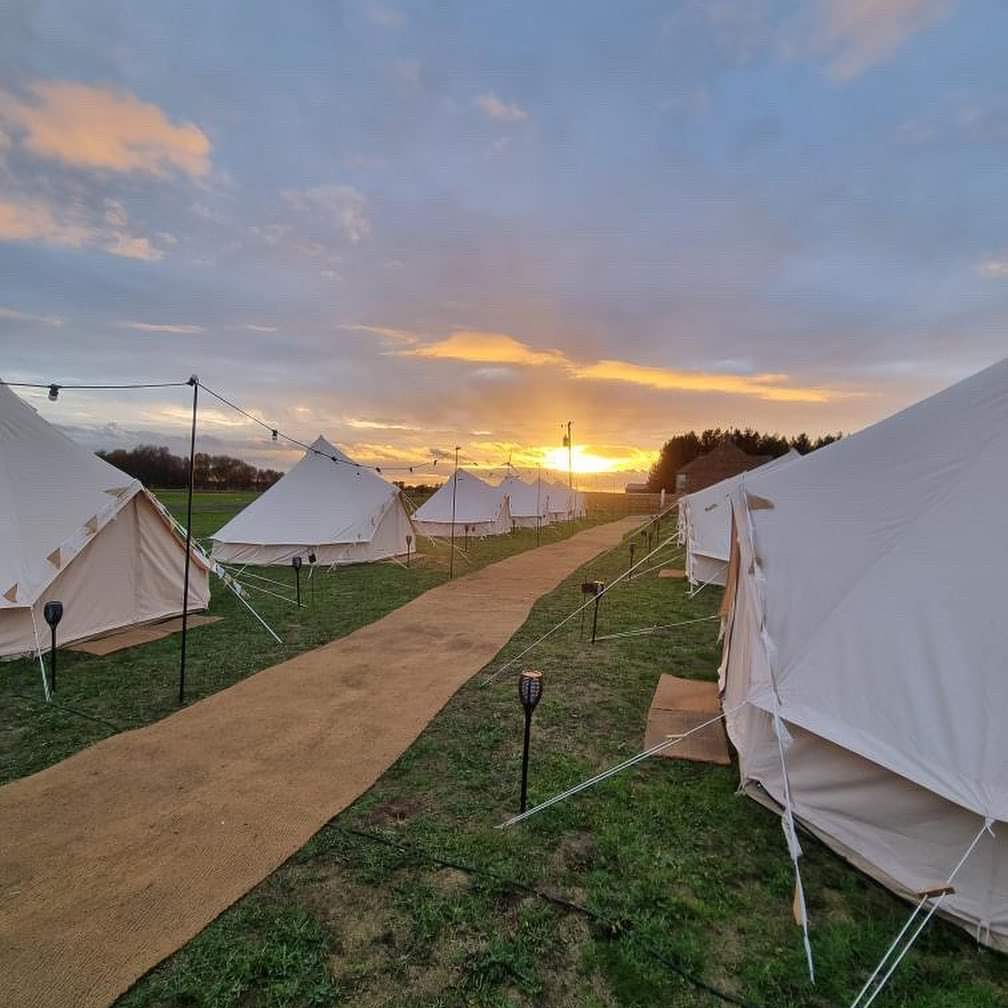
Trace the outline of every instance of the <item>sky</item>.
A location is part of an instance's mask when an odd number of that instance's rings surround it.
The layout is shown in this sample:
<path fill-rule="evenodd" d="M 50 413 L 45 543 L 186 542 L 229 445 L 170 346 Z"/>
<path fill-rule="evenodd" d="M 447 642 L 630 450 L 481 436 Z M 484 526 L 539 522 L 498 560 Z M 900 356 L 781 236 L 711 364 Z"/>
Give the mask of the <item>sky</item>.
<path fill-rule="evenodd" d="M 0 374 L 7 381 L 102 383 L 199 380 L 303 441 L 322 433 L 360 461 L 421 468 L 461 447 L 463 461 L 491 466 L 561 463 L 561 424 L 572 419 L 580 469 L 612 470 L 612 486 L 646 468 L 663 441 L 678 430 L 738 424 L 790 434 L 856 430 L 1003 357 L 1008 301 L 1008 9 L 993 0 L 867 0 L 499 3 L 303 2 L 136 3 L 10 0 L 0 33 Z M 28 395 L 41 412 L 91 448 L 159 443 L 187 453 L 188 388 Z M 301 454 L 204 394 L 197 446 L 285 469 Z"/>

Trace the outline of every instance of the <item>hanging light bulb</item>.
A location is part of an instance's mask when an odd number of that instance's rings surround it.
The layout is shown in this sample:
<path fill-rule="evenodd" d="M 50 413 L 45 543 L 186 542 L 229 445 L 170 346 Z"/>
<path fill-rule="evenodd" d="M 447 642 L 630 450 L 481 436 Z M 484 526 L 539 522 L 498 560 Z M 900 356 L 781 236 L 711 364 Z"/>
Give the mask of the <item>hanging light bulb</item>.
<path fill-rule="evenodd" d="M 60 388 L 57 384 L 50 384 L 48 394 L 48 399 L 51 401 L 55 401 L 57 400 Z"/>
<path fill-rule="evenodd" d="M 272 441 L 277 443 L 278 439 L 278 432 L 275 428 L 272 431 Z"/>

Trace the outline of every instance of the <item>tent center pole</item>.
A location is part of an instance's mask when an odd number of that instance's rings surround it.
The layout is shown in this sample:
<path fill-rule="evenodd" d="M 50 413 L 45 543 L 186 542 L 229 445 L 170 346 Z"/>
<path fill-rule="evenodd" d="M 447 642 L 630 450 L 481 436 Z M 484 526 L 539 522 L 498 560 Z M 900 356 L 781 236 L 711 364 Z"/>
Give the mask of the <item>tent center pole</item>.
<path fill-rule="evenodd" d="M 188 381 L 193 390 L 189 467 L 187 489 L 186 551 L 184 560 L 183 597 L 178 701 L 180 705 L 185 702 L 185 681 L 187 646 L 188 605 L 191 555 L 192 525 L 192 507 L 194 483 L 194 462 L 199 381 L 197 375 L 191 375 Z"/>

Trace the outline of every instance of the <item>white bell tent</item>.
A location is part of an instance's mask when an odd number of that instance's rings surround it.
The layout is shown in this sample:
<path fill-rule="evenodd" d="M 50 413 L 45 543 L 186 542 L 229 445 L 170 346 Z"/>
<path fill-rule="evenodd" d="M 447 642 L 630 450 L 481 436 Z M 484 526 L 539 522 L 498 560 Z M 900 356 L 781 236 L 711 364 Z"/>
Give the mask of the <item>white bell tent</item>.
<path fill-rule="evenodd" d="M 557 480 L 548 482 L 549 492 L 549 498 L 548 509 L 551 520 L 559 521 L 586 517 L 587 511 L 584 495 L 578 491 L 570 488 L 567 484 Z M 544 486 L 548 485 L 545 480 Z"/>
<path fill-rule="evenodd" d="M 499 485 L 499 490 L 508 497 L 511 517 L 514 524 L 519 527 L 533 529 L 549 524 L 548 502 L 549 484 L 535 477 L 529 484 L 514 476 L 510 476 Z"/>
<path fill-rule="evenodd" d="M 357 466 L 352 460 L 320 435 L 301 459 L 284 476 L 213 535 L 212 559 L 222 562 L 245 565 L 288 564 L 295 556 L 303 558 L 314 552 L 319 563 L 331 566 L 375 561 L 407 554 L 407 536 L 413 533 L 397 487 L 385 481 L 371 469 Z"/>
<path fill-rule="evenodd" d="M 683 496 L 679 502 L 680 540 L 686 547 L 686 573 L 691 586 L 701 586 L 707 584 L 724 585 L 730 556 L 731 524 L 731 493 L 743 477 L 739 473 L 702 490 Z M 763 473 L 782 465 L 801 459 L 801 454 L 792 449 L 749 473 Z"/>
<path fill-rule="evenodd" d="M 423 504 L 413 513 L 413 521 L 418 532 L 433 538 L 447 538 L 452 535 L 453 515 L 453 485 L 455 494 L 454 509 L 454 535 L 465 534 L 467 526 L 469 534 L 483 537 L 503 534 L 511 531 L 512 522 L 508 499 L 500 487 L 491 486 L 467 471 L 459 469 Z"/>
<path fill-rule="evenodd" d="M 61 600 L 64 608 L 56 640 L 65 645 L 135 625 L 177 616 L 182 610 L 183 571 L 186 551 L 170 516 L 140 483 L 68 438 L 6 386 L 0 386 L 0 658 L 30 653 L 48 645 L 49 630 L 42 616 L 46 601 Z M 189 611 L 207 608 L 210 597 L 206 559 L 193 549 L 188 604 Z"/>
<path fill-rule="evenodd" d="M 723 702 L 729 734 L 739 753 L 742 784 L 750 794 L 783 813 L 786 832 L 798 843 L 787 822 L 799 821 L 845 858 L 899 894 L 953 919 L 984 943 L 1008 951 L 1008 695 L 1003 584 L 1008 562 L 1004 501 L 1008 484 L 1008 363 L 1007 359 L 886 420 L 788 465 L 747 473 L 733 489 L 734 539 L 724 610 Z"/>

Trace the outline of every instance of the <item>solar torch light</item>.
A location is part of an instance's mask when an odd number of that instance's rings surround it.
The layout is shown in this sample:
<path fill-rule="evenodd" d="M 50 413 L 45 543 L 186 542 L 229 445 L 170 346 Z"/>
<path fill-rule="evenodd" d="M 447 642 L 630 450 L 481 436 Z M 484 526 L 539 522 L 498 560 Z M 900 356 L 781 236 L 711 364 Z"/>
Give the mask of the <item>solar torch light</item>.
<path fill-rule="evenodd" d="M 56 686 L 56 633 L 57 627 L 62 618 L 64 609 L 61 601 L 50 601 L 45 604 L 43 612 L 44 618 L 51 631 L 50 676 L 50 693 L 55 696 Z"/>
<path fill-rule="evenodd" d="M 596 641 L 598 616 L 600 598 L 605 589 L 604 582 L 597 580 L 593 582 L 594 604 L 592 626 L 592 634 L 591 641 L 593 645 Z"/>
<path fill-rule="evenodd" d="M 543 689 L 542 674 L 538 671 L 529 671 L 522 674 L 519 679 L 518 690 L 518 695 L 524 711 L 524 729 L 520 806 L 520 810 L 523 814 L 527 808 L 527 789 L 531 723 L 533 713 L 542 696 Z"/>
<path fill-rule="evenodd" d="M 629 556 L 628 579 L 632 579 L 633 575 L 632 573 L 634 565 L 634 561 L 636 545 L 633 541 L 629 545 Z"/>
<path fill-rule="evenodd" d="M 300 574 L 300 570 L 302 565 L 302 558 L 299 556 L 294 556 L 291 561 L 294 569 L 296 582 L 296 590 L 297 606 L 301 608 Z"/>
<path fill-rule="evenodd" d="M 314 609 L 315 599 L 314 566 L 317 561 L 317 557 L 314 551 L 308 553 L 308 560 L 310 567 L 309 579 L 311 583 L 311 596 L 312 606 Z"/>
<path fill-rule="evenodd" d="M 407 558 L 406 565 L 408 569 L 410 566 L 411 549 L 412 545 L 413 537 L 410 533 L 405 536 L 407 547 Z"/>

